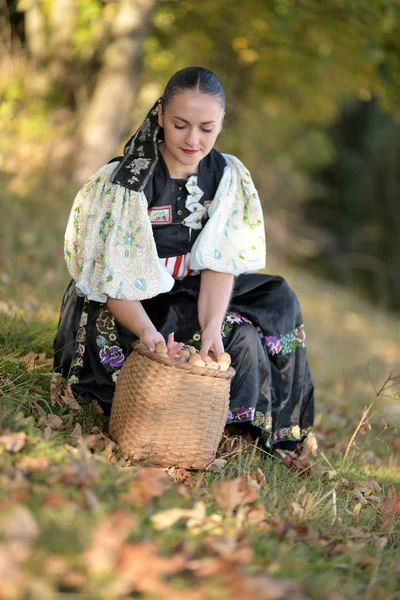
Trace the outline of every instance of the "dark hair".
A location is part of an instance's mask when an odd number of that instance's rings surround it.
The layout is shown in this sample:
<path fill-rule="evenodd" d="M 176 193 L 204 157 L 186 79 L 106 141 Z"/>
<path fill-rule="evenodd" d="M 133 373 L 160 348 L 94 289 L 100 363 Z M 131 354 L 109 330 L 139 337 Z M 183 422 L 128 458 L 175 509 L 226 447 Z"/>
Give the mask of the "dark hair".
<path fill-rule="evenodd" d="M 193 90 L 216 97 L 218 98 L 223 109 L 225 109 L 225 93 L 222 84 L 214 73 L 202 67 L 187 67 L 175 73 L 168 82 L 166 86 L 161 101 L 163 111 L 174 95 L 185 92 L 187 90 Z"/>

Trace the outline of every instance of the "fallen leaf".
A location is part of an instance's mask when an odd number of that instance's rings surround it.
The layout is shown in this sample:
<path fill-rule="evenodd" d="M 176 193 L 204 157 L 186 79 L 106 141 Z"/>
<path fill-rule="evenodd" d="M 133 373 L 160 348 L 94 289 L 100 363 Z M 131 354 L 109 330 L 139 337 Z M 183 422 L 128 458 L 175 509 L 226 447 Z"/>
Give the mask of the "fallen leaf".
<path fill-rule="evenodd" d="M 400 438 L 398 437 L 392 439 L 388 442 L 391 447 L 393 448 L 394 452 L 399 453 L 400 453 Z"/>
<path fill-rule="evenodd" d="M 355 561 L 357 565 L 364 566 L 371 566 L 375 564 L 376 560 L 375 558 L 370 555 L 365 553 L 361 553 L 356 557 Z"/>
<path fill-rule="evenodd" d="M 132 502 L 141 508 L 146 506 L 151 498 L 161 496 L 169 482 L 168 476 L 164 469 L 155 467 L 148 467 L 139 471 L 139 472 L 130 484 L 129 489 L 123 496 L 124 499 Z"/>
<path fill-rule="evenodd" d="M 176 553 L 167 557 L 163 557 L 159 556 L 157 547 L 153 543 L 147 542 L 136 544 L 124 544 L 119 555 L 116 569 L 119 579 L 111 588 L 111 590 L 126 594 L 136 591 L 148 594 L 159 594 L 163 595 L 173 591 L 162 578 L 166 575 L 171 575 L 179 572 L 184 568 L 187 561 L 186 556 L 182 553 Z M 176 590 L 175 597 L 184 597 Z"/>
<path fill-rule="evenodd" d="M 360 502 L 353 507 L 352 511 L 351 511 L 354 516 L 357 517 L 359 516 L 362 506 L 362 503 Z"/>
<path fill-rule="evenodd" d="M 379 510 L 382 515 L 381 528 L 391 528 L 395 523 L 397 519 L 400 515 L 400 499 L 397 494 L 394 485 L 389 490 L 388 497 L 381 497 L 380 501 Z"/>
<path fill-rule="evenodd" d="M 31 553 L 33 540 L 39 535 L 39 525 L 28 508 L 21 505 L 16 505 L 13 509 L 2 514 L 0 525 L 0 529 L 7 540 L 9 551 L 20 560 L 25 560 Z"/>
<path fill-rule="evenodd" d="M 18 464 L 18 468 L 22 469 L 24 471 L 42 471 L 47 469 L 49 465 L 49 458 L 42 456 L 43 457 L 38 457 L 24 456 Z"/>
<path fill-rule="evenodd" d="M 61 388 L 62 380 L 62 373 L 53 372 L 50 383 L 50 399 L 51 405 L 61 405 L 62 403 L 60 397 Z"/>
<path fill-rule="evenodd" d="M 304 441 L 304 447 L 303 454 L 304 458 L 308 458 L 310 455 L 314 457 L 317 457 L 318 453 L 318 442 L 316 436 L 312 433 L 310 433 L 306 438 Z"/>
<path fill-rule="evenodd" d="M 175 508 L 164 510 L 152 515 L 151 520 L 155 529 L 158 531 L 162 531 L 172 526 L 182 519 L 186 519 L 189 528 L 198 527 L 202 525 L 206 518 L 206 509 L 203 502 L 197 502 L 192 509 L 185 509 Z"/>
<path fill-rule="evenodd" d="M 252 505 L 246 507 L 246 511 L 245 515 L 246 517 L 246 521 L 254 525 L 261 523 L 267 519 L 267 514 L 264 507 L 260 502 L 256 504 Z"/>
<path fill-rule="evenodd" d="M 92 533 L 90 547 L 83 553 L 84 561 L 90 572 L 98 573 L 105 572 L 113 572 L 119 559 L 119 553 L 124 542 L 130 534 L 134 521 L 130 514 L 122 510 L 118 510 L 110 516 L 104 519 L 98 523 Z"/>
<path fill-rule="evenodd" d="M 71 437 L 82 438 L 82 429 L 80 424 L 78 423 L 76 423 L 73 430 L 71 434 Z"/>
<path fill-rule="evenodd" d="M 31 351 L 27 353 L 27 354 L 20 358 L 20 361 L 25 364 L 27 370 L 30 371 L 34 370 L 40 366 L 43 366 L 43 364 L 50 364 L 52 361 L 52 359 L 46 359 L 45 353 L 36 353 Z M 40 365 L 37 363 L 43 363 Z"/>
<path fill-rule="evenodd" d="M 207 466 L 206 470 L 215 473 L 221 473 L 224 469 L 226 467 L 227 461 L 226 459 L 218 458 L 211 463 Z"/>
<path fill-rule="evenodd" d="M 99 403 L 97 399 L 92 399 L 91 403 L 92 405 L 96 410 L 99 414 L 104 414 L 104 411 Z"/>
<path fill-rule="evenodd" d="M 45 422 L 45 426 L 51 429 L 56 431 L 60 429 L 63 423 L 62 419 L 57 415 L 53 414 L 48 414 L 46 417 Z"/>
<path fill-rule="evenodd" d="M 82 408 L 76 398 L 70 386 L 71 385 L 66 384 L 61 394 L 61 402 L 69 408 L 73 410 L 81 411 L 83 409 Z"/>
<path fill-rule="evenodd" d="M 290 506 L 294 515 L 302 517 L 304 517 L 305 513 L 305 509 L 297 502 L 293 501 L 291 503 L 290 501 Z"/>
<path fill-rule="evenodd" d="M 0 437 L 0 443 L 4 444 L 7 451 L 11 453 L 16 453 L 20 451 L 24 446 L 28 438 L 25 432 L 14 432 L 12 433 L 7 433 L 1 436 Z"/>
<path fill-rule="evenodd" d="M 244 476 L 246 482 L 257 490 L 266 489 L 267 485 L 266 479 L 264 474 L 260 468 L 256 468 L 258 469 L 254 471 L 245 471 Z"/>
<path fill-rule="evenodd" d="M 309 477 L 312 475 L 311 467 L 312 465 L 311 461 L 305 458 L 294 458 L 286 454 L 281 461 L 283 465 L 292 471 L 297 473 L 299 476 L 304 478 Z"/>
<path fill-rule="evenodd" d="M 167 469 L 168 474 L 171 480 L 175 483 L 182 483 L 186 484 L 192 481 L 192 477 L 191 473 L 182 467 L 176 467 L 174 466 Z"/>
<path fill-rule="evenodd" d="M 232 512 L 236 508 L 241 505 L 250 504 L 258 499 L 258 495 L 254 488 L 247 483 L 243 478 L 239 477 L 229 481 L 214 482 L 211 489 L 213 498 L 222 509 L 228 512 Z"/>

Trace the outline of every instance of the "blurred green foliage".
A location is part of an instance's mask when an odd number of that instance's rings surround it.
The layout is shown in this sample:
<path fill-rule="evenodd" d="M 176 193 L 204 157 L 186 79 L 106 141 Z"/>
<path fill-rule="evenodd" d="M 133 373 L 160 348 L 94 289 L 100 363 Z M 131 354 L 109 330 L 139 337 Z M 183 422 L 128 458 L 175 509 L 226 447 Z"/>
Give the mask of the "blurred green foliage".
<path fill-rule="evenodd" d="M 279 250 L 291 258 L 312 258 L 312 263 L 370 292 L 374 299 L 399 310 L 400 296 L 395 274 L 400 268 L 398 245 L 400 209 L 392 199 L 396 188 L 397 124 L 400 114 L 400 1 L 396 0 L 331 0 L 323 3 L 317 0 L 223 0 L 217 4 L 214 0 L 159 0 L 153 13 L 152 27 L 145 40 L 140 90 L 132 119 L 132 128 L 175 71 L 194 63 L 213 69 L 224 83 L 228 102 L 225 128 L 218 143 L 221 150 L 239 155 L 252 172 L 264 202 L 271 243 L 279 243 L 277 221 L 288 231 Z M 94 0 L 69 1 L 74 10 L 68 47 L 59 57 L 65 70 L 53 68 L 58 51 L 52 40 L 53 15 L 58 0 L 10 1 L 0 34 L 3 50 L 0 61 L 0 125 L 3 131 L 0 143 L 0 167 L 11 179 L 11 191 L 23 194 L 40 180 L 38 173 L 50 172 L 52 177 L 72 175 L 81 124 L 89 108 L 103 58 L 112 37 L 111 27 L 118 11 L 118 2 Z M 24 21 L 35 4 L 42 22 L 43 50 L 40 60 L 32 54 Z M 362 140 L 357 126 L 364 117 Z M 118 104 L 118 90 L 110 90 Z M 307 243 L 298 242 L 302 235 Z"/>

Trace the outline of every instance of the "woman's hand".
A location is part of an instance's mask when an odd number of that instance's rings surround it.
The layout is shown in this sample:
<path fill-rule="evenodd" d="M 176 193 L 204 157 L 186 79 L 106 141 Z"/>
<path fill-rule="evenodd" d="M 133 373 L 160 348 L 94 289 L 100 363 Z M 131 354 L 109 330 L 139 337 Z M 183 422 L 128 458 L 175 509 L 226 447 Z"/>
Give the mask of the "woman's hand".
<path fill-rule="evenodd" d="M 156 330 L 154 326 L 144 328 L 140 337 L 140 342 L 150 349 L 154 353 L 156 345 L 159 341 L 165 344 L 165 340 L 162 334 Z M 174 337 L 174 333 L 170 333 L 168 337 L 167 346 L 167 353 L 170 358 L 175 358 L 178 352 L 185 344 L 176 342 L 175 343 Z"/>
<path fill-rule="evenodd" d="M 200 353 L 203 356 L 209 355 L 209 351 L 212 351 L 218 360 L 219 355 L 224 352 L 224 348 L 222 340 L 221 328 L 219 323 L 210 322 L 204 329 L 202 332 L 202 345 Z"/>
<path fill-rule="evenodd" d="M 143 329 L 140 336 L 139 341 L 154 353 L 156 345 L 159 341 L 165 343 L 165 340 L 161 333 L 158 332 L 154 326 L 148 326 Z"/>
<path fill-rule="evenodd" d="M 170 333 L 168 336 L 167 347 L 167 351 L 170 358 L 174 358 L 176 357 L 178 352 L 184 345 L 184 343 L 174 341 L 174 333 Z"/>

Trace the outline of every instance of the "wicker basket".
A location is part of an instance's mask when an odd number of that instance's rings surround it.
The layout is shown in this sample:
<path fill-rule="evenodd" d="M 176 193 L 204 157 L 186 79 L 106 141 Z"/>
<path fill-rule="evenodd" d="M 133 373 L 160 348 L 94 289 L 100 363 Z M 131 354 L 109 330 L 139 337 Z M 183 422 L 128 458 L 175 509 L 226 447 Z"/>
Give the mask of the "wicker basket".
<path fill-rule="evenodd" d="M 223 431 L 229 406 L 230 383 L 235 371 L 231 368 L 226 373 L 204 367 L 198 367 L 153 353 L 139 342 L 133 342 L 133 350 L 120 372 L 113 400 L 109 426 L 109 432 L 119 446 L 123 454 L 135 460 L 145 460 L 154 465 L 171 466 L 181 466 L 187 468 L 202 469 L 214 459 Z"/>

